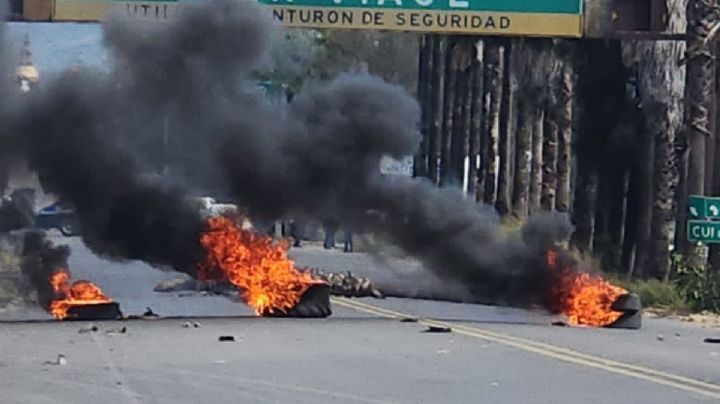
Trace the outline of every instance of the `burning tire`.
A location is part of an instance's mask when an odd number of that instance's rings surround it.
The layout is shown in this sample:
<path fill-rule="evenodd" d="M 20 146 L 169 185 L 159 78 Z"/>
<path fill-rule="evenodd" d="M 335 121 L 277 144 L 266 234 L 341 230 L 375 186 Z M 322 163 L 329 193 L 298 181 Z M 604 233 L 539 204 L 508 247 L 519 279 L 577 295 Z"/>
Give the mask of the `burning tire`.
<path fill-rule="evenodd" d="M 328 285 L 324 284 L 317 284 L 310 287 L 302 296 L 299 302 L 291 309 L 286 312 L 282 312 L 276 311 L 272 313 L 263 313 L 263 316 L 272 317 L 310 318 L 322 318 L 330 316 L 332 313 L 330 302 L 330 289 Z"/>
<path fill-rule="evenodd" d="M 611 308 L 616 311 L 623 313 L 616 321 L 606 326 L 608 328 L 635 329 L 640 329 L 642 324 L 642 307 L 640 298 L 637 294 L 629 293 L 619 297 L 613 304 Z"/>

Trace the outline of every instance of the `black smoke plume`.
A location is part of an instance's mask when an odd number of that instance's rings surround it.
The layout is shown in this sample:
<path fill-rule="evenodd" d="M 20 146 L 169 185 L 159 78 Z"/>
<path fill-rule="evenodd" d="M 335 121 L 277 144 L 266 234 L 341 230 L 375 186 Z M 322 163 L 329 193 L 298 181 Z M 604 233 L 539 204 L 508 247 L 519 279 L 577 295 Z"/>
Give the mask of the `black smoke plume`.
<path fill-rule="evenodd" d="M 20 149 L 39 173 L 45 190 L 56 193 L 77 208 L 85 241 L 96 252 L 110 257 L 140 259 L 190 272 L 203 255 L 197 242 L 204 225 L 184 201 L 186 190 L 204 182 L 227 189 L 237 203 L 249 210 L 252 217 L 269 218 L 300 215 L 319 218 L 334 217 L 356 230 L 381 234 L 423 263 L 440 277 L 462 284 L 480 300 L 525 304 L 541 302 L 549 282 L 543 261 L 546 248 L 568 237 L 572 229 L 566 216 L 548 214 L 531 220 L 518 237 L 506 239 L 499 235 L 499 220 L 492 209 L 464 200 L 458 193 L 415 179 L 392 178 L 379 174 L 380 159 L 385 155 L 400 157 L 412 154 L 419 143 L 419 107 L 405 90 L 366 75 L 344 75 L 329 83 L 311 83 L 283 112 L 258 97 L 249 83 L 252 70 L 262 62 L 271 28 L 268 13 L 253 2 L 217 0 L 184 7 L 175 20 L 158 26 L 116 17 L 104 25 L 105 40 L 116 64 L 107 76 L 81 71 L 72 72 L 30 95 L 12 121 L 14 130 L 21 134 Z M 157 167 L 159 160 L 183 186 L 170 186 L 142 175 Z"/>
<path fill-rule="evenodd" d="M 160 265 L 170 265 L 177 269 L 192 272 L 195 264 L 203 257 L 197 238 L 205 226 L 199 216 L 185 201 L 180 189 L 162 186 L 151 178 L 145 178 L 128 150 L 113 137 L 118 130 L 129 129 L 114 113 L 116 104 L 125 94 L 114 92 L 114 88 L 90 74 L 71 73 L 30 94 L 16 127 L 22 135 L 22 148 L 31 166 L 38 172 L 43 188 L 48 192 L 56 194 L 75 208 L 85 243 L 93 250 L 105 256 L 126 259 L 137 259 Z"/>
<path fill-rule="evenodd" d="M 42 232 L 28 232 L 24 234 L 22 241 L 21 264 L 21 269 L 24 279 L 33 288 L 37 295 L 38 304 L 47 310 L 55 297 L 55 293 L 50 282 L 52 275 L 60 271 L 68 271 L 68 258 L 70 254 L 70 250 L 68 246 L 63 245 L 57 246 L 47 239 Z"/>

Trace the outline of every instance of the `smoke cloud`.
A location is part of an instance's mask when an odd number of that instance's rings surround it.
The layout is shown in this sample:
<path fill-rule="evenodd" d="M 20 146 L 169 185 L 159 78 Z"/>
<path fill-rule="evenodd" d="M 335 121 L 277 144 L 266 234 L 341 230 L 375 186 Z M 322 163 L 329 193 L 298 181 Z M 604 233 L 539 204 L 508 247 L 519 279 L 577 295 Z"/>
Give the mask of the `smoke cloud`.
<path fill-rule="evenodd" d="M 22 134 L 22 149 L 31 167 L 37 171 L 43 188 L 68 202 L 76 209 L 84 241 L 95 252 L 108 257 L 143 260 L 152 264 L 167 265 L 192 273 L 194 266 L 203 256 L 197 238 L 204 226 L 198 214 L 186 202 L 180 189 L 162 186 L 151 178 L 144 178 L 129 150 L 114 138 L 114 134 L 130 128 L 115 115 L 115 105 L 125 95 L 117 93 L 100 78 L 89 73 L 73 72 L 30 94 L 16 125 L 18 132 Z"/>
<path fill-rule="evenodd" d="M 283 112 L 257 95 L 251 80 L 252 70 L 262 63 L 273 28 L 268 13 L 253 2 L 218 0 L 184 7 L 174 21 L 160 25 L 114 16 L 104 26 L 105 40 L 115 64 L 109 76 L 82 70 L 71 72 L 27 96 L 9 119 L 19 143 L 10 149 L 25 156 L 38 172 L 44 188 L 71 203 L 78 212 L 84 240 L 95 252 L 108 257 L 143 260 L 156 265 L 168 265 L 191 274 L 203 255 L 197 239 L 205 226 L 185 200 L 189 190 L 201 186 L 225 190 L 255 218 L 274 218 L 300 215 L 322 219 L 332 217 L 357 230 L 380 234 L 421 261 L 439 277 L 463 285 L 480 300 L 525 304 L 541 303 L 547 282 L 542 260 L 547 247 L 568 237 L 573 228 L 565 215 L 542 215 L 531 220 L 518 237 L 507 239 L 498 234 L 499 219 L 492 209 L 465 200 L 450 189 L 440 189 L 419 179 L 390 178 L 378 172 L 382 155 L 398 157 L 412 154 L 419 144 L 419 107 L 405 90 L 368 75 L 343 75 L 329 83 L 311 83 Z M 171 184 L 147 173 L 170 172 Z"/>
<path fill-rule="evenodd" d="M 25 280 L 33 287 L 37 297 L 37 303 L 43 308 L 48 309 L 55 297 L 55 293 L 51 284 L 49 281 L 53 274 L 62 270 L 68 271 L 68 258 L 70 254 L 70 248 L 64 245 L 56 246 L 44 237 L 43 233 L 36 232 L 28 232 L 24 234 L 22 241 L 21 264 L 21 270 Z"/>

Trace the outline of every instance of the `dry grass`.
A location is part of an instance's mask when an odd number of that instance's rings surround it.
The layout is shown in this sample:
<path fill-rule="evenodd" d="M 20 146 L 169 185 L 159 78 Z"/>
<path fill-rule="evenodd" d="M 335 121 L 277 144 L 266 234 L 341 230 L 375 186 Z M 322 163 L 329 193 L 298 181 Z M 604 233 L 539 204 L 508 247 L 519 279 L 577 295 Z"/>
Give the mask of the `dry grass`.
<path fill-rule="evenodd" d="M 17 257 L 4 251 L 0 251 L 0 308 L 6 305 L 18 297 L 18 290 L 16 281 L 19 275 L 19 261 Z"/>

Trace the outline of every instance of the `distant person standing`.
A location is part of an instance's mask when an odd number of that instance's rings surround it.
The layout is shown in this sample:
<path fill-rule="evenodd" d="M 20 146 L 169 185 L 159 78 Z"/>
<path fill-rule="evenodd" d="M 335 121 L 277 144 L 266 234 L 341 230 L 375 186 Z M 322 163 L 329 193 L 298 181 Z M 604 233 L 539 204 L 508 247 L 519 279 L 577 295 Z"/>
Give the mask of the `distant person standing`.
<path fill-rule="evenodd" d="M 325 249 L 333 249 L 335 246 L 335 236 L 339 226 L 338 221 L 335 217 L 328 217 L 323 224 L 325 234 L 324 245 L 323 245 Z"/>
<path fill-rule="evenodd" d="M 297 248 L 301 248 L 301 241 L 303 234 L 303 224 L 296 219 L 290 219 L 290 234 L 293 239 L 293 247 Z"/>
<path fill-rule="evenodd" d="M 344 252 L 347 253 L 352 253 L 353 251 L 353 245 L 352 232 L 350 228 L 346 227 L 344 231 Z"/>

